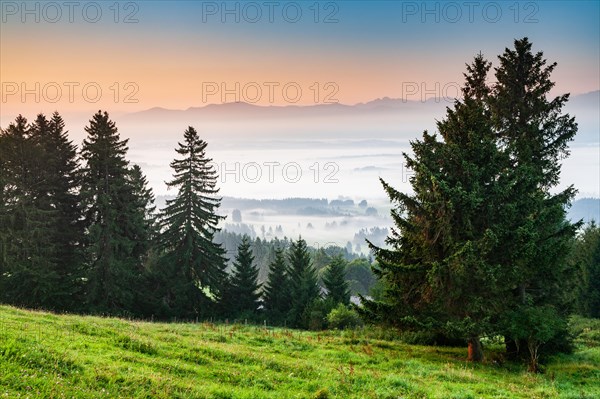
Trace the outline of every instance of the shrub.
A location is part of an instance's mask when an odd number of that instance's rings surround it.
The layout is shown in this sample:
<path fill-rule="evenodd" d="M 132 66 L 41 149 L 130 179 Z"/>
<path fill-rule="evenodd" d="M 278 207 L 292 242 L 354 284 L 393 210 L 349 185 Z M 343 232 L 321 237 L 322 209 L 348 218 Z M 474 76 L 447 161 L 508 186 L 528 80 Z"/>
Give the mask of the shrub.
<path fill-rule="evenodd" d="M 359 316 L 357 312 L 353 310 L 348 308 L 342 304 L 340 304 L 335 308 L 327 315 L 328 327 L 338 329 L 353 328 L 358 327 L 363 325 L 362 321 Z"/>

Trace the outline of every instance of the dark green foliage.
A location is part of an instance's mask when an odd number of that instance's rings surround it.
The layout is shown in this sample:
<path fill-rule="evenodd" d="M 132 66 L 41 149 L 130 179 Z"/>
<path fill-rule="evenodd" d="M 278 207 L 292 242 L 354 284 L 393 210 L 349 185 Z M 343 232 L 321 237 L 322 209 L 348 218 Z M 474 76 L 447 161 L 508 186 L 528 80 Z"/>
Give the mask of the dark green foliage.
<path fill-rule="evenodd" d="M 317 273 L 321 273 L 328 265 L 331 262 L 332 256 L 328 254 L 325 248 L 322 247 L 315 250 L 312 254 L 312 264 Z"/>
<path fill-rule="evenodd" d="M 249 237 L 245 236 L 238 249 L 238 252 L 234 264 L 230 281 L 230 288 L 226 293 L 228 296 L 227 300 L 231 305 L 230 311 L 231 317 L 239 317 L 242 315 L 256 315 L 259 305 L 259 291 L 260 287 L 257 280 L 258 276 L 258 270 L 254 263 L 254 258 L 251 252 Z"/>
<path fill-rule="evenodd" d="M 565 220 L 565 208 L 575 193 L 571 186 L 557 195 L 549 191 L 558 183 L 561 159 L 568 155 L 567 145 L 576 132 L 576 124 L 571 116 L 560 114 L 568 95 L 550 100 L 546 98 L 553 85 L 549 77 L 555 65 L 546 66 L 541 53 L 533 54 L 528 39 L 515 41 L 515 50 L 506 50 L 496 71 L 496 83 L 492 88 L 485 84 L 490 65 L 480 54 L 467 71 L 462 101 L 457 101 L 437 127 L 443 140 L 424 132 L 423 139 L 411 143 L 414 156 L 405 155 L 407 166 L 415 172 L 411 181 L 415 195 L 403 194 L 382 180 L 386 193 L 395 205 L 392 214 L 396 227 L 388 238 L 389 249 L 372 246 L 379 264 L 373 269 L 386 283 L 384 300 L 366 303 L 363 313 L 381 321 L 385 320 L 404 328 L 434 331 L 468 340 L 472 360 L 481 359 L 479 336 L 505 333 L 515 340 L 523 339 L 523 334 L 514 335 L 516 330 L 504 331 L 510 312 L 518 307 L 522 314 L 534 314 L 549 306 L 559 312 L 543 312 L 544 317 L 530 317 L 526 329 L 537 330 L 533 323 L 555 317 L 557 326 L 568 310 L 568 282 L 571 274 L 565 259 L 576 227 Z M 558 337 L 559 333 L 537 339 L 530 349 Z"/>
<path fill-rule="evenodd" d="M 54 309 L 74 309 L 78 307 L 81 299 L 82 287 L 82 278 L 85 274 L 82 243 L 84 232 L 84 228 L 81 218 L 81 199 L 79 193 L 81 179 L 77 157 L 77 148 L 68 138 L 63 119 L 56 111 L 46 124 L 43 115 L 38 115 L 32 137 L 42 149 L 43 155 L 43 161 L 38 168 L 42 177 L 37 187 L 39 191 L 38 200 L 38 207 L 54 214 L 52 222 L 51 244 L 54 249 L 54 256 L 58 281 L 52 292 L 56 295 L 52 305 Z"/>
<path fill-rule="evenodd" d="M 165 253 L 162 262 L 162 281 L 164 285 L 161 301 L 173 314 L 191 318 L 201 315 L 207 315 L 214 311 L 214 303 L 218 301 L 225 287 L 226 279 L 224 251 L 221 246 L 214 242 L 214 237 L 219 221 L 224 218 L 215 213 L 221 203 L 216 186 L 217 174 L 205 152 L 207 144 L 201 140 L 193 127 L 189 127 L 184 133 L 184 142 L 175 150 L 183 158 L 174 160 L 171 164 L 175 178 L 167 186 L 179 189 L 176 198 L 168 201 L 161 215 L 161 234 L 159 240 L 160 249 Z"/>
<path fill-rule="evenodd" d="M 328 328 L 340 329 L 355 328 L 362 325 L 362 321 L 359 315 L 356 311 L 345 306 L 343 304 L 339 304 L 337 307 L 330 311 L 330 312 L 327 316 Z"/>
<path fill-rule="evenodd" d="M 297 241 L 293 242 L 289 250 L 288 257 L 289 265 L 288 274 L 290 282 L 290 296 L 291 308 L 288 320 L 292 327 L 308 327 L 310 315 L 310 308 L 315 300 L 320 299 L 320 288 L 318 284 L 318 277 L 312 265 L 310 255 L 308 251 L 306 241 L 300 238 Z"/>
<path fill-rule="evenodd" d="M 2 230 L 2 244 L 0 293 L 4 302 L 30 307 L 39 306 L 45 301 L 51 298 L 52 289 L 58 278 L 53 268 L 54 258 L 49 244 L 50 220 L 55 216 L 53 211 L 51 215 L 37 207 L 35 186 L 41 179 L 36 175 L 35 162 L 42 153 L 31 137 L 31 132 L 26 119 L 19 115 L 0 136 L 2 170 L 3 198 L 0 219 Z"/>
<path fill-rule="evenodd" d="M 346 278 L 348 282 L 351 295 L 369 295 L 377 280 L 371 268 L 371 264 L 367 258 L 359 258 L 349 262 L 346 268 Z"/>
<path fill-rule="evenodd" d="M 275 251 L 275 259 L 270 263 L 268 277 L 263 289 L 263 304 L 265 313 L 270 322 L 274 324 L 282 325 L 290 309 L 290 282 L 287 273 L 287 267 L 283 249 L 277 248 Z"/>
<path fill-rule="evenodd" d="M 580 224 L 571 224 L 566 219 L 566 209 L 575 194 L 575 189 L 571 186 L 555 194 L 550 191 L 559 183 L 561 161 L 569 154 L 568 145 L 577 131 L 577 124 L 569 114 L 562 114 L 562 109 L 568 100 L 568 94 L 549 99 L 548 94 L 555 84 L 549 79 L 557 63 L 547 64 L 541 52 L 531 53 L 532 44 L 526 39 L 515 41 L 515 50 L 507 50 L 499 57 L 500 65 L 496 70 L 496 84 L 489 102 L 499 138 L 509 159 L 506 168 L 512 184 L 512 188 L 503 221 L 503 229 L 498 231 L 498 240 L 506 244 L 497 253 L 500 263 L 507 265 L 503 274 L 509 287 L 515 287 L 507 297 L 514 304 L 532 308 L 553 306 L 558 317 L 564 320 L 571 309 L 569 305 L 573 299 L 568 289 L 575 275 L 566 260 L 572 239 Z M 529 313 L 535 313 L 537 309 L 530 309 Z"/>
<path fill-rule="evenodd" d="M 415 171 L 411 181 L 415 194 L 409 195 L 398 192 L 385 182 L 381 181 L 390 198 L 398 206 L 391 213 L 397 227 L 387 241 L 392 246 L 391 250 L 371 246 L 377 255 L 378 266 L 373 270 L 387 281 L 388 289 L 383 302 L 366 304 L 366 310 L 374 312 L 381 319 L 407 329 L 422 329 L 475 339 L 489 331 L 490 310 L 501 298 L 496 297 L 495 275 L 499 270 L 489 253 L 494 241 L 492 227 L 500 205 L 497 193 L 501 190 L 501 166 L 502 154 L 495 143 L 495 137 L 484 101 L 488 91 L 483 84 L 490 65 L 479 55 L 468 69 L 463 102 L 456 101 L 453 109 L 448 109 L 446 118 L 437 125 L 444 142 L 425 132 L 422 141 L 412 142 L 414 156 L 405 155 L 407 166 Z"/>
<path fill-rule="evenodd" d="M 535 373 L 539 371 L 539 363 L 542 346 L 560 337 L 568 334 L 567 327 L 567 322 L 554 307 L 549 305 L 535 306 L 529 306 L 525 305 L 512 311 L 508 311 L 504 319 L 506 323 L 506 330 L 512 339 L 519 343 L 523 342 L 527 347 L 521 351 L 529 353 L 528 364 L 528 370 Z"/>
<path fill-rule="evenodd" d="M 331 302 L 318 298 L 305 305 L 301 318 L 301 328 L 307 329 L 315 331 L 322 330 L 327 327 L 327 316 L 333 307 Z"/>
<path fill-rule="evenodd" d="M 109 119 L 108 113 L 98 111 L 85 129 L 88 135 L 83 144 L 81 155 L 86 164 L 83 169 L 82 190 L 86 223 L 88 230 L 88 259 L 90 266 L 87 296 L 92 311 L 116 314 L 129 314 L 134 312 L 137 291 L 140 287 L 144 258 L 148 248 L 147 242 L 150 237 L 150 223 L 146 221 L 146 211 L 150 206 L 151 195 L 146 197 L 143 177 L 136 168 L 130 169 L 125 157 L 127 152 L 127 140 L 121 140 L 114 122 Z"/>
<path fill-rule="evenodd" d="M 576 309 L 579 314 L 586 317 L 600 318 L 600 227 L 593 221 L 583 230 L 574 243 L 573 247 L 569 260 L 573 269 L 577 271 L 578 278 L 575 283 L 574 290 L 577 294 L 576 300 Z"/>
<path fill-rule="evenodd" d="M 337 305 L 338 304 L 349 305 L 350 301 L 350 294 L 348 284 L 345 277 L 347 262 L 340 256 L 336 256 L 331 261 L 325 270 L 323 277 L 324 288 L 327 290 L 326 299 Z"/>
<path fill-rule="evenodd" d="M 29 127 L 26 119 L 20 116 L 0 136 L 0 223 L 2 227 L 0 235 L 0 283 L 3 301 L 33 307 L 42 307 L 55 310 L 72 310 L 78 301 L 78 294 L 81 288 L 82 266 L 80 243 L 83 233 L 80 215 L 78 190 L 79 180 L 75 146 L 68 140 L 63 121 L 59 114 L 55 113 L 50 121 L 41 113 Z"/>

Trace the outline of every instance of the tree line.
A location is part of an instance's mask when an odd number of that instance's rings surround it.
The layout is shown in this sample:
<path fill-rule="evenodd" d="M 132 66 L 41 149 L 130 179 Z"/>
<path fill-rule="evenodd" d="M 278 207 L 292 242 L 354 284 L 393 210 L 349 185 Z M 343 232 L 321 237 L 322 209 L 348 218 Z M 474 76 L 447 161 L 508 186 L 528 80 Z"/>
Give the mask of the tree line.
<path fill-rule="evenodd" d="M 166 184 L 178 191 L 175 198 L 168 200 L 164 209 L 156 210 L 152 191 L 140 167 L 127 161 L 128 141 L 121 139 L 116 126 L 107 113 L 98 111 L 85 128 L 87 135 L 80 150 L 69 140 L 62 117 L 57 112 L 49 119 L 41 113 L 31 124 L 22 115 L 0 132 L 0 298 L 3 303 L 34 308 L 137 317 L 192 319 L 202 318 L 266 320 L 295 327 L 308 327 L 322 322 L 327 312 L 339 303 L 349 305 L 349 289 L 345 276 L 347 261 L 342 255 L 330 257 L 322 249 L 313 255 L 303 239 L 278 241 L 270 248 L 274 253 L 264 285 L 258 282 L 258 269 L 248 236 L 241 239 L 230 273 L 225 247 L 214 238 L 217 233 L 223 242 L 231 238 L 216 227 L 224 217 L 217 214 L 219 203 L 216 172 L 206 152 L 207 143 L 201 140 L 193 126 L 187 129 L 176 150 L 178 157 L 172 161 L 173 179 Z M 320 279 L 312 259 L 323 268 Z M 264 248 L 261 242 L 253 242 L 254 248 Z"/>
<path fill-rule="evenodd" d="M 494 83 L 488 83 L 492 64 L 479 54 L 467 68 L 461 99 L 457 99 L 437 126 L 438 134 L 423 133 L 422 139 L 411 142 L 412 154 L 404 154 L 407 166 L 415 173 L 410 180 L 414 193 L 402 193 L 382 179 L 383 186 L 394 206 L 392 213 L 395 225 L 386 247 L 371 246 L 378 260 L 374 271 L 386 284 L 384 295 L 377 300 L 367 301 L 361 311 L 365 317 L 407 330 L 432 332 L 468 342 L 469 360 L 483 360 L 482 338 L 504 337 L 508 356 L 528 358 L 530 371 L 537 371 L 541 354 L 568 349 L 567 317 L 575 311 L 598 316 L 598 231 L 594 224 L 587 228 L 579 240 L 574 239 L 582 223 L 569 223 L 565 212 L 576 192 L 574 186 L 558 189 L 562 160 L 569 155 L 568 144 L 578 131 L 575 119 L 562 111 L 570 95 L 549 96 L 555 84 L 549 79 L 557 63 L 548 63 L 541 52 L 533 52 L 531 42 L 526 38 L 514 41 L 514 49 L 505 49 L 494 72 Z"/>

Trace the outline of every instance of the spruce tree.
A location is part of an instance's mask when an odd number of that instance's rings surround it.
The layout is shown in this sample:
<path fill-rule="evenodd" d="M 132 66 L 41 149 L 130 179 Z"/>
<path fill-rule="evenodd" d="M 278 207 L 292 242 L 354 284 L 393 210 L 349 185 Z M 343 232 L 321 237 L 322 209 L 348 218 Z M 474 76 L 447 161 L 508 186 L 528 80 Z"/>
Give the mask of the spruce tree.
<path fill-rule="evenodd" d="M 464 338 L 469 344 L 469 360 L 482 360 L 479 337 L 490 331 L 490 318 L 502 297 L 496 296 L 495 276 L 498 267 L 488 255 L 489 246 L 493 244 L 493 224 L 498 218 L 500 184 L 502 184 L 503 156 L 495 141 L 495 135 L 485 102 L 489 91 L 485 82 L 490 65 L 480 54 L 467 69 L 466 82 L 463 88 L 463 101 L 455 101 L 453 109 L 448 109 L 446 118 L 437 124 L 443 141 L 425 131 L 423 138 L 412 143 L 413 156 L 405 155 L 406 165 L 415 172 L 411 179 L 414 195 L 400 193 L 382 180 L 386 193 L 397 206 L 391 213 L 396 226 L 387 242 L 392 249 L 379 248 L 369 243 L 377 256 L 378 265 L 374 271 L 390 285 L 386 298 L 382 303 L 367 303 L 366 309 L 377 312 L 379 317 L 403 328 L 424 329 L 439 334 Z"/>
<path fill-rule="evenodd" d="M 274 260 L 269 265 L 269 271 L 267 279 L 264 285 L 263 294 L 263 304 L 266 316 L 272 323 L 281 324 L 285 321 L 286 316 L 290 309 L 291 296 L 290 291 L 290 284 L 287 272 L 287 265 L 283 249 L 276 247 Z"/>
<path fill-rule="evenodd" d="M 568 277 L 564 255 L 576 226 L 567 223 L 564 216 L 565 208 L 573 194 L 573 187 L 553 196 L 548 191 L 557 184 L 560 168 L 559 159 L 567 155 L 567 143 L 574 135 L 576 127 L 572 118 L 560 114 L 566 95 L 549 101 L 545 97 L 553 84 L 548 80 L 554 65 L 546 67 L 541 54 L 532 55 L 527 39 L 514 42 L 516 50 L 508 50 L 500 57 L 501 65 L 496 71 L 497 84 L 491 88 L 485 83 L 490 64 L 479 55 L 467 71 L 462 101 L 457 101 L 437 127 L 443 140 L 424 132 L 423 139 L 412 142 L 413 156 L 405 155 L 407 166 L 415 172 L 411 179 L 414 195 L 401 193 L 382 180 L 384 187 L 395 206 L 391 214 L 396 225 L 387 241 L 391 248 L 371 246 L 377 256 L 378 264 L 375 272 L 387 282 L 387 294 L 384 301 L 365 303 L 364 313 L 406 328 L 420 328 L 462 338 L 469 342 L 469 359 L 482 360 L 479 336 L 505 332 L 513 337 L 534 336 L 536 322 L 559 313 L 550 307 L 564 303 L 565 291 L 558 286 Z M 549 334 L 528 340 L 534 352 Z M 545 320 L 553 327 L 561 324 L 552 320 Z"/>
<path fill-rule="evenodd" d="M 593 221 L 586 226 L 574 242 L 570 257 L 570 263 L 574 269 L 578 271 L 577 275 L 578 277 L 573 288 L 576 295 L 575 301 L 577 313 L 585 317 L 600 318 L 600 227 Z"/>
<path fill-rule="evenodd" d="M 260 287 L 258 283 L 258 269 L 254 263 L 254 257 L 250 245 L 250 241 L 248 236 L 244 236 L 242 241 L 238 248 L 238 251 L 233 266 L 231 281 L 231 287 L 228 292 L 229 298 L 226 299 L 233 305 L 232 310 L 232 317 L 251 316 L 255 315 L 258 309 L 260 296 L 259 291 Z"/>
<path fill-rule="evenodd" d="M 306 241 L 301 238 L 291 244 L 288 255 L 289 266 L 288 273 L 290 283 L 291 305 L 291 309 L 289 315 L 289 320 L 292 327 L 307 327 L 308 323 L 306 313 L 311 307 L 316 300 L 320 298 L 320 288 L 318 284 L 318 278 L 311 261 L 307 246 Z"/>
<path fill-rule="evenodd" d="M 14 123 L 0 133 L 0 149 L 2 190 L 3 202 L 0 211 L 1 234 L 0 283 L 2 301 L 20 306 L 53 308 L 55 301 L 54 291 L 58 282 L 56 248 L 52 244 L 52 222 L 56 215 L 56 211 L 52 209 L 42 209 L 37 202 L 39 198 L 37 188 L 43 181 L 36 164 L 43 154 L 39 145 L 32 139 L 31 128 L 24 117 L 19 114 Z"/>
<path fill-rule="evenodd" d="M 81 301 L 82 279 L 84 275 L 82 242 L 84 230 L 81 220 L 81 211 L 79 191 L 80 187 L 80 174 L 76 147 L 68 138 L 68 133 L 64 130 L 65 124 L 61 116 L 56 111 L 49 121 L 40 113 L 31 127 L 31 138 L 39 150 L 40 157 L 36 160 L 34 168 L 38 177 L 39 183 L 35 185 L 35 201 L 38 208 L 52 215 L 48 220 L 50 224 L 49 239 L 58 280 L 54 285 L 54 298 L 46 305 L 57 310 L 75 309 Z"/>
<path fill-rule="evenodd" d="M 175 150 L 183 158 L 172 161 L 171 167 L 174 171 L 174 178 L 167 186 L 179 189 L 176 198 L 167 201 L 166 207 L 161 214 L 161 235 L 159 239 L 160 247 L 164 253 L 163 262 L 164 267 L 163 276 L 166 285 L 162 301 L 170 308 L 172 313 L 185 317 L 196 317 L 214 312 L 215 304 L 220 299 L 226 280 L 224 249 L 213 241 L 219 221 L 225 218 L 216 214 L 221 200 L 217 195 L 219 190 L 216 188 L 217 174 L 205 151 L 208 143 L 201 140 L 193 127 L 189 127 L 184 133 L 184 142 Z"/>
<path fill-rule="evenodd" d="M 570 309 L 568 305 L 570 293 L 565 290 L 574 275 L 566 260 L 572 240 L 580 223 L 571 224 L 566 218 L 566 210 L 577 191 L 571 186 L 555 194 L 554 189 L 559 182 L 562 160 L 569 155 L 568 144 L 574 137 L 577 131 L 577 125 L 573 117 L 562 110 L 569 98 L 569 94 L 552 97 L 548 94 L 555 84 L 549 79 L 557 63 L 547 64 L 542 52 L 532 53 L 532 44 L 525 38 L 514 42 L 514 50 L 508 49 L 499 57 L 500 64 L 495 73 L 497 82 L 494 86 L 490 98 L 490 106 L 500 141 L 509 157 L 508 168 L 513 185 L 507 203 L 511 205 L 505 216 L 505 225 L 498 238 L 507 244 L 499 254 L 505 267 L 502 274 L 509 279 L 508 286 L 515 287 L 511 296 L 513 308 L 519 308 L 505 321 L 509 326 L 507 333 L 513 340 L 531 336 L 510 319 L 512 317 L 522 320 L 522 315 L 541 314 L 547 315 L 556 314 L 566 327 L 566 317 Z M 535 371 L 538 366 L 530 347 L 530 370 Z M 538 318 L 535 323 L 556 324 L 553 320 L 542 320 Z M 567 332 L 556 331 L 556 339 Z M 546 307 L 550 307 L 550 311 L 539 311 Z"/>
<path fill-rule="evenodd" d="M 151 248 L 152 241 L 156 239 L 158 232 L 156 209 L 154 204 L 155 198 L 152 189 L 148 186 L 148 182 L 139 165 L 133 165 L 129 170 L 127 177 L 128 184 L 131 188 L 132 201 L 130 204 L 134 211 L 132 213 L 135 218 L 132 223 L 136 228 L 132 229 L 132 233 L 131 237 L 136 243 L 133 253 L 142 263 Z"/>
<path fill-rule="evenodd" d="M 116 314 L 132 314 L 136 306 L 135 300 L 142 272 L 140 241 L 147 237 L 146 225 L 140 222 L 144 219 L 143 211 L 131 180 L 131 173 L 126 157 L 128 140 L 121 140 L 115 123 L 110 120 L 108 113 L 100 111 L 93 116 L 85 130 L 88 135 L 83 144 L 81 156 L 85 163 L 82 172 L 82 195 L 87 233 L 87 254 L 89 265 L 87 295 L 87 299 L 92 311 Z"/>
<path fill-rule="evenodd" d="M 155 246 L 158 233 L 158 227 L 156 209 L 154 202 L 155 198 L 152 189 L 148 187 L 148 182 L 139 165 L 133 165 L 129 170 L 127 178 L 128 184 L 131 188 L 131 201 L 129 205 L 132 217 L 129 229 L 129 236 L 135 244 L 132 250 L 131 255 L 141 267 L 141 272 L 134 297 L 132 312 L 141 316 L 150 317 L 154 315 L 158 316 L 162 313 L 156 308 L 160 306 L 156 298 L 156 290 L 153 279 L 157 261 Z"/>
<path fill-rule="evenodd" d="M 334 257 L 326 268 L 323 277 L 324 286 L 327 290 L 326 299 L 330 300 L 335 305 L 340 304 L 349 305 L 350 301 L 350 294 L 348 282 L 346 280 L 345 276 L 347 263 L 340 254 Z"/>

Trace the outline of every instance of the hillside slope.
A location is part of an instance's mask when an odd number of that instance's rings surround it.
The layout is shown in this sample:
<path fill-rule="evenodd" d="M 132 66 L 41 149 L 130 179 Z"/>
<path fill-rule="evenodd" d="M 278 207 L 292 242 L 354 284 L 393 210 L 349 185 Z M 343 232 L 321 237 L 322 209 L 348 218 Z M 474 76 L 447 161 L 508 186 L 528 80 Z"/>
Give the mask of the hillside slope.
<path fill-rule="evenodd" d="M 588 335 L 586 346 L 581 346 L 575 354 L 555 359 L 548 367 L 545 375 L 528 375 L 520 365 L 502 364 L 491 360 L 481 365 L 466 364 L 464 349 L 412 346 L 397 341 L 372 338 L 375 332 L 305 332 L 236 325 L 143 323 L 111 318 L 54 315 L 0 306 L 0 398 L 99 398 L 103 397 L 150 398 L 424 398 L 600 398 L 600 350 L 597 330 L 584 329 Z M 488 359 L 497 359 L 500 355 L 488 350 Z"/>

